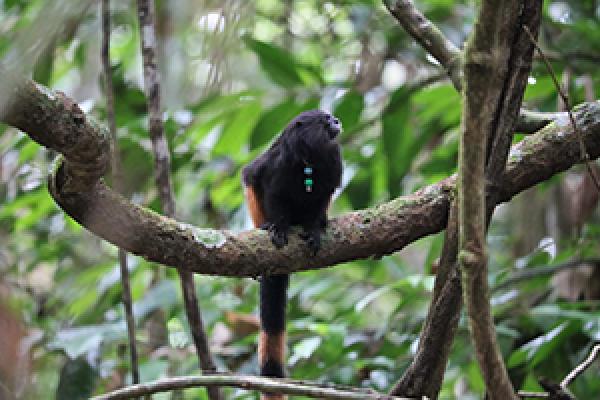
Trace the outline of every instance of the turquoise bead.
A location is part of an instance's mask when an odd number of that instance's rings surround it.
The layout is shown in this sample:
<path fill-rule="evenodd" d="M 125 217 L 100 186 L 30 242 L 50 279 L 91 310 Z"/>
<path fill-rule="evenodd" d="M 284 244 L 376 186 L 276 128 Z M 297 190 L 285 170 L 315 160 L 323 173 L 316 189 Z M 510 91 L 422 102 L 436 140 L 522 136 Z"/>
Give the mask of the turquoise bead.
<path fill-rule="evenodd" d="M 313 180 L 309 178 L 306 178 L 304 182 L 306 186 L 312 186 L 313 184 Z"/>

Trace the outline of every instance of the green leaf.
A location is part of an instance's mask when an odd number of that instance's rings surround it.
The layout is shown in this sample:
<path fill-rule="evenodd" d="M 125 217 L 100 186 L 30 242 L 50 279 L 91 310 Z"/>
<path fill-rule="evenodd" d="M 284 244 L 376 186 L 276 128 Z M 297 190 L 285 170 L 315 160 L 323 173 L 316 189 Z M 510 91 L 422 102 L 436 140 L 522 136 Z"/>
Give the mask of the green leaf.
<path fill-rule="evenodd" d="M 530 369 L 541 363 L 559 346 L 573 334 L 578 331 L 580 324 L 566 322 L 559 325 L 550 331 L 543 335 L 539 336 L 525 344 L 511 354 L 508 361 L 508 367 L 512 368 L 527 362 L 527 368 Z"/>
<path fill-rule="evenodd" d="M 311 337 L 301 340 L 294 345 L 292 350 L 292 354 L 290 358 L 290 363 L 294 364 L 296 362 L 301 359 L 307 359 L 311 357 L 321 344 L 322 340 L 320 336 L 314 336 L 316 337 Z"/>
<path fill-rule="evenodd" d="M 210 192 L 212 203 L 223 208 L 231 208 L 239 206 L 243 201 L 243 195 L 241 189 L 240 191 L 241 179 L 237 174 L 226 179 L 218 185 L 215 185 Z"/>
<path fill-rule="evenodd" d="M 305 85 L 313 83 L 322 83 L 323 79 L 319 70 L 313 66 L 304 65 L 296 61 L 292 53 L 280 47 L 245 36 L 244 40 L 248 48 L 258 56 L 261 67 L 267 74 L 273 82 L 285 88 L 291 88 Z"/>
<path fill-rule="evenodd" d="M 387 108 L 382 117 L 383 126 L 382 133 L 382 141 L 380 149 L 386 158 L 387 173 L 388 177 L 387 186 L 391 196 L 395 197 L 401 193 L 401 180 L 408 171 L 412 161 L 416 154 L 412 152 L 415 142 L 414 132 L 409 123 L 409 119 L 412 113 L 410 101 L 406 91 L 402 90 L 394 93 Z M 399 101 L 400 97 L 405 101 Z"/>
<path fill-rule="evenodd" d="M 33 141 L 29 141 L 23 145 L 19 151 L 19 164 L 23 164 L 27 162 L 32 160 L 35 156 L 44 151 L 40 145 Z"/>
<path fill-rule="evenodd" d="M 562 308 L 560 305 L 554 304 L 544 304 L 534 308 L 530 311 L 531 315 L 544 318 L 553 317 L 562 319 L 573 320 L 579 320 L 583 322 L 587 321 L 595 317 L 600 319 L 600 312 L 588 312 Z"/>
<path fill-rule="evenodd" d="M 459 124 L 462 110 L 461 102 L 461 97 L 452 85 L 447 84 L 428 87 L 417 92 L 411 97 L 418 112 L 419 121 L 423 125 L 427 125 L 438 120 L 443 126 L 455 126 Z"/>
<path fill-rule="evenodd" d="M 90 325 L 65 329 L 58 331 L 53 340 L 47 345 L 51 349 L 62 349 L 72 360 L 91 352 L 97 352 L 102 343 L 109 342 L 116 340 L 123 340 L 126 336 L 126 326 L 123 320 L 119 322 L 97 325 Z"/>
<path fill-rule="evenodd" d="M 263 112 L 255 126 L 250 138 L 250 149 L 252 150 L 264 146 L 286 127 L 289 122 L 297 115 L 303 111 L 316 108 L 318 105 L 318 98 L 311 98 L 303 103 L 298 102 L 292 98 L 287 99 L 273 107 Z"/>
<path fill-rule="evenodd" d="M 237 110 L 245 103 L 259 99 L 262 93 L 260 90 L 244 90 L 233 94 L 226 95 L 216 94 L 208 96 L 190 108 L 195 114 L 199 114 L 203 118 L 207 118 L 207 116 L 221 115 L 228 114 Z"/>
<path fill-rule="evenodd" d="M 4 219 L 14 218 L 14 233 L 22 232 L 39 223 L 41 219 L 46 218 L 56 209 L 56 206 L 48 194 L 46 188 L 41 187 L 16 197 L 14 201 L 0 207 L 0 221 Z"/>
<path fill-rule="evenodd" d="M 333 114 L 341 120 L 344 132 L 353 130 L 357 125 L 360 120 L 360 117 L 365 105 L 362 94 L 354 90 L 350 90 L 344 94 L 334 108 Z"/>
<path fill-rule="evenodd" d="M 60 377 L 56 393 L 56 400 L 72 400 L 87 399 L 91 397 L 99 374 L 85 359 L 80 357 L 74 360 L 67 360 L 60 373 Z"/>
<path fill-rule="evenodd" d="M 152 359 L 140 365 L 140 380 L 143 382 L 153 381 L 162 378 L 164 378 L 167 374 L 169 366 L 169 361 L 162 359 Z"/>
<path fill-rule="evenodd" d="M 225 125 L 221 134 L 212 152 L 214 156 L 227 155 L 238 160 L 240 156 L 240 151 L 247 142 L 250 135 L 260 115 L 261 106 L 257 100 L 251 100 L 242 104 L 238 111 L 231 117 Z"/>
<path fill-rule="evenodd" d="M 467 376 L 470 386 L 478 392 L 482 394 L 485 390 L 485 383 L 482 376 L 478 363 L 473 361 L 468 364 L 467 371 Z"/>
<path fill-rule="evenodd" d="M 140 320 L 144 319 L 147 315 L 159 308 L 168 308 L 178 304 L 177 288 L 173 281 L 167 280 L 163 280 L 145 293 L 144 297 L 140 300 L 133 303 L 133 312 L 136 319 Z"/>

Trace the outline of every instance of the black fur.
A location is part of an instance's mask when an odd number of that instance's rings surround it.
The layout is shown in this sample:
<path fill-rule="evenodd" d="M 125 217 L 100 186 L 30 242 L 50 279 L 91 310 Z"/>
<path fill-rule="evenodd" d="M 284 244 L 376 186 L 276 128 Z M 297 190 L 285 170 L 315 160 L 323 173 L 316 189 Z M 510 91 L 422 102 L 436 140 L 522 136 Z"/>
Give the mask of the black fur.
<path fill-rule="evenodd" d="M 278 334 L 284 331 L 285 327 L 286 292 L 289 281 L 289 275 L 272 275 L 262 277 L 260 283 L 260 303 L 261 329 L 269 334 Z"/>
<path fill-rule="evenodd" d="M 285 374 L 283 367 L 280 362 L 273 360 L 267 360 L 265 364 L 261 368 L 261 376 L 283 378 Z"/>
<path fill-rule="evenodd" d="M 341 184 L 342 164 L 339 144 L 334 140 L 341 130 L 339 121 L 328 113 L 318 110 L 313 110 L 302 113 L 292 120 L 269 149 L 244 168 L 243 173 L 244 184 L 253 188 L 257 199 L 264 213 L 265 221 L 263 228 L 269 231 L 272 242 L 279 248 L 287 244 L 288 228 L 293 225 L 300 225 L 303 229 L 301 236 L 307 243 L 311 252 L 315 254 L 320 248 L 320 236 L 327 223 L 326 212 L 334 191 Z M 281 334 L 285 329 L 286 292 L 289 280 L 289 275 L 274 275 L 262 277 L 260 291 L 261 304 L 260 309 L 261 327 L 266 334 Z M 284 377 L 282 360 L 276 360 L 267 354 L 261 366 L 261 375 L 265 376 Z M 307 193 L 305 182 L 307 176 L 303 170 L 307 167 L 313 168 L 310 177 L 313 181 L 312 191 Z"/>
<path fill-rule="evenodd" d="M 326 212 L 333 192 L 340 185 L 342 168 L 339 144 L 334 139 L 340 131 L 339 121 L 328 113 L 318 110 L 313 110 L 302 113 L 289 123 L 283 132 L 275 141 L 269 149 L 243 169 L 243 179 L 245 184 L 253 187 L 264 212 L 267 223 L 266 227 L 270 232 L 272 241 L 278 248 L 287 244 L 287 235 L 290 225 L 301 225 L 305 231 L 304 237 L 314 253 L 320 248 L 320 233 L 326 224 Z M 307 193 L 304 181 L 305 177 L 304 170 L 307 166 L 313 169 L 311 177 L 314 183 L 312 192 Z"/>

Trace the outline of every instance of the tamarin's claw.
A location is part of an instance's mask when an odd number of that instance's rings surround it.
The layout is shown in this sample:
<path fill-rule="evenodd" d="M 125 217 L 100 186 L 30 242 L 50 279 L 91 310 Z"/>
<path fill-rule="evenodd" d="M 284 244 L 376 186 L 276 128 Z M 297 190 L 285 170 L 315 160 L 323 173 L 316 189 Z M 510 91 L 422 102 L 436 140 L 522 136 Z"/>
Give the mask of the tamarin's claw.
<path fill-rule="evenodd" d="M 271 230 L 270 231 L 270 237 L 272 242 L 277 248 L 281 248 L 288 244 L 287 232 L 279 229 L 274 226 L 273 226 Z"/>
<path fill-rule="evenodd" d="M 305 240 L 311 252 L 311 255 L 315 256 L 321 247 L 320 232 L 316 231 L 309 232 L 305 231 L 300 233 L 300 237 L 304 240 Z"/>
<path fill-rule="evenodd" d="M 287 245 L 288 241 L 287 234 L 287 230 L 283 229 L 272 223 L 266 222 L 260 226 L 260 229 L 267 230 L 269 233 L 272 242 L 277 248 L 281 248 Z"/>
<path fill-rule="evenodd" d="M 269 222 L 263 222 L 259 227 L 259 229 L 269 231 L 273 228 L 272 227 L 273 224 Z"/>

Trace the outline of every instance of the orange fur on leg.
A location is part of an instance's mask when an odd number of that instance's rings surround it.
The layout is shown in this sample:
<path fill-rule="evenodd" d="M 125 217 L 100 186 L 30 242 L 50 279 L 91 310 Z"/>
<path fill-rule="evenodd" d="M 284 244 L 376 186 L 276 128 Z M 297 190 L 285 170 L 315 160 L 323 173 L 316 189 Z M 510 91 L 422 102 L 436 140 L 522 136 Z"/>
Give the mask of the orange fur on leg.
<path fill-rule="evenodd" d="M 278 361 L 283 365 L 284 363 L 286 343 L 286 336 L 285 331 L 275 335 L 268 335 L 263 331 L 261 331 L 259 336 L 258 355 L 260 365 L 262 365 L 266 362 L 267 356 Z M 260 398 L 263 400 L 283 400 L 287 399 L 287 396 L 280 394 L 271 394 L 263 393 Z"/>
<path fill-rule="evenodd" d="M 264 224 L 265 220 L 265 216 L 261 204 L 260 204 L 255 191 L 252 186 L 245 186 L 245 195 L 249 211 L 255 227 L 259 227 Z"/>
<path fill-rule="evenodd" d="M 259 355 L 259 363 L 262 365 L 266 360 L 267 355 L 276 360 L 282 364 L 284 364 L 286 337 L 285 332 L 282 332 L 276 335 L 269 335 L 262 331 L 260 332 L 258 349 Z"/>

